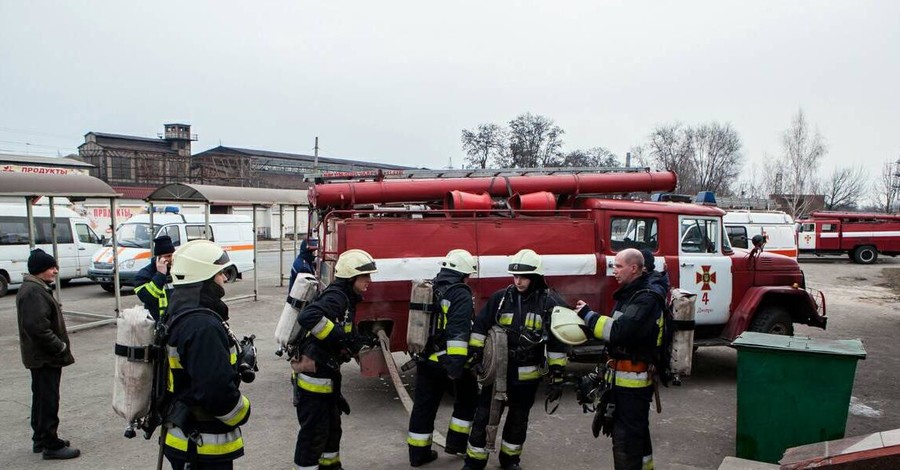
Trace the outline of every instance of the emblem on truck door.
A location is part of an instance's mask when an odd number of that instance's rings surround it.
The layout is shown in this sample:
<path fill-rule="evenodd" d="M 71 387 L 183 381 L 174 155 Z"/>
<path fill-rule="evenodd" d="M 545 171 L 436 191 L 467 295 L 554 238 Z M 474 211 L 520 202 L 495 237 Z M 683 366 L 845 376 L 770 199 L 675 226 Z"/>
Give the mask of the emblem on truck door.
<path fill-rule="evenodd" d="M 696 283 L 700 284 L 702 282 L 703 285 L 700 290 L 703 291 L 707 291 L 711 290 L 710 283 L 716 284 L 716 272 L 710 272 L 711 266 L 709 265 L 701 265 L 702 272 L 696 272 Z"/>

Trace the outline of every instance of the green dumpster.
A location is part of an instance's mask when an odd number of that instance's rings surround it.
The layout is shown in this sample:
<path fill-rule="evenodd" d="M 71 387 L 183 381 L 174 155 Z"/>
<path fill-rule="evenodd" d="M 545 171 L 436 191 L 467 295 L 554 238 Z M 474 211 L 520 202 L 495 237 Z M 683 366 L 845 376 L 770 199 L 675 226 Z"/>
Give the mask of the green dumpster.
<path fill-rule="evenodd" d="M 857 361 L 867 356 L 860 340 L 832 340 L 745 332 L 731 344 L 738 350 L 736 457 L 772 463 L 777 463 L 787 448 L 812 443 L 843 438 Z"/>

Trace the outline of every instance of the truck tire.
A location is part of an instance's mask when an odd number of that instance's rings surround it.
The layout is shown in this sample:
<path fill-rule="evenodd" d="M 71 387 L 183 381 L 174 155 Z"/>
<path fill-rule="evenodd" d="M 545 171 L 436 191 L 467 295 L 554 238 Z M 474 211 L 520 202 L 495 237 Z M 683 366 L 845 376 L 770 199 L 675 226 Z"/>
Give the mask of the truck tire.
<path fill-rule="evenodd" d="M 878 253 L 877 249 L 873 246 L 860 246 L 855 249 L 853 253 L 853 259 L 856 263 L 861 264 L 872 264 L 876 262 L 878 257 Z"/>
<path fill-rule="evenodd" d="M 9 283 L 8 280 L 4 274 L 0 274 L 0 297 L 1 297 L 5 296 L 8 292 L 9 287 Z"/>
<path fill-rule="evenodd" d="M 114 293 L 114 284 L 112 283 L 100 283 L 101 288 L 105 291 L 110 293 Z"/>
<path fill-rule="evenodd" d="M 754 317 L 751 323 L 749 330 L 755 332 L 792 336 L 793 334 L 793 322 L 791 316 L 784 308 L 775 306 L 768 306 L 759 310 Z"/>

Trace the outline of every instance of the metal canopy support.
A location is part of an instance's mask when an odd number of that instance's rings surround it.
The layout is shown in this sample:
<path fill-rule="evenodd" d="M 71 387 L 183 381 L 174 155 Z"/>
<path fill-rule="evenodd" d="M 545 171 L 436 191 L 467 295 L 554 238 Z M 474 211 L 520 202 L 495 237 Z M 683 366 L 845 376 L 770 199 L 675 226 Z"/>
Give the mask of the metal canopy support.
<path fill-rule="evenodd" d="M 121 287 L 119 275 L 119 268 L 117 244 L 117 238 L 116 234 L 117 230 L 116 219 L 116 212 L 117 210 L 115 198 L 110 198 L 110 212 L 112 228 L 111 237 L 114 265 L 113 269 L 114 275 L 115 308 L 115 316 L 118 317 L 121 313 L 121 298 L 120 291 Z"/>
<path fill-rule="evenodd" d="M 57 225 L 55 215 L 54 197 L 50 196 L 49 200 L 50 226 L 51 230 L 51 239 L 53 256 L 59 266 L 59 254 L 57 234 Z M 59 271 L 58 269 L 55 278 L 55 293 L 57 302 L 59 303 L 60 309 L 62 309 L 61 289 Z"/>
<path fill-rule="evenodd" d="M 257 263 L 258 250 L 257 243 L 258 236 L 257 233 L 257 207 L 258 207 L 255 203 L 253 206 L 253 262 L 254 268 L 253 272 L 254 282 L 254 290 L 253 297 L 254 301 L 258 300 L 258 271 L 259 271 Z"/>
<path fill-rule="evenodd" d="M 283 243 L 284 227 L 283 219 L 284 215 L 284 204 L 279 204 L 279 238 L 278 236 L 279 244 L 279 287 L 283 287 L 284 283 L 284 261 L 283 257 L 284 251 Z"/>

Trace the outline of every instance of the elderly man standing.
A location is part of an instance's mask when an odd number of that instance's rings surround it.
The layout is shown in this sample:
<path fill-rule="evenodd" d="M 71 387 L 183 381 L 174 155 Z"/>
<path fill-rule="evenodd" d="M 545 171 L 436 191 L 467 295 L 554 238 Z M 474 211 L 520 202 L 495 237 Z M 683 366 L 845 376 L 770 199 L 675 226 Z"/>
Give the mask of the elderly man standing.
<path fill-rule="evenodd" d="M 614 466 L 615 470 L 650 470 L 654 468 L 649 427 L 649 412 L 653 389 L 650 367 L 659 339 L 658 321 L 662 313 L 662 297 L 653 291 L 649 281 L 650 273 L 644 270 L 644 256 L 637 249 L 626 249 L 616 254 L 614 262 L 614 275 L 620 286 L 613 296 L 616 303 L 611 316 L 604 316 L 592 311 L 588 305 L 582 301 L 576 302 L 576 310 L 586 323 L 588 331 L 596 338 L 607 342 L 610 359 L 607 381 L 612 384 L 612 401 L 615 405 L 612 433 Z"/>
<path fill-rule="evenodd" d="M 69 459 L 79 457 L 80 451 L 69 446 L 69 442 L 58 438 L 57 431 L 59 423 L 58 415 L 60 394 L 61 368 L 75 363 L 70 348 L 70 344 L 60 306 L 52 294 L 51 284 L 59 271 L 56 259 L 42 250 L 33 250 L 27 261 L 28 272 L 16 296 L 16 302 L 21 354 L 24 366 L 30 370 L 32 378 L 32 399 L 31 424 L 33 431 L 33 453 L 42 452 L 43 459 Z"/>

